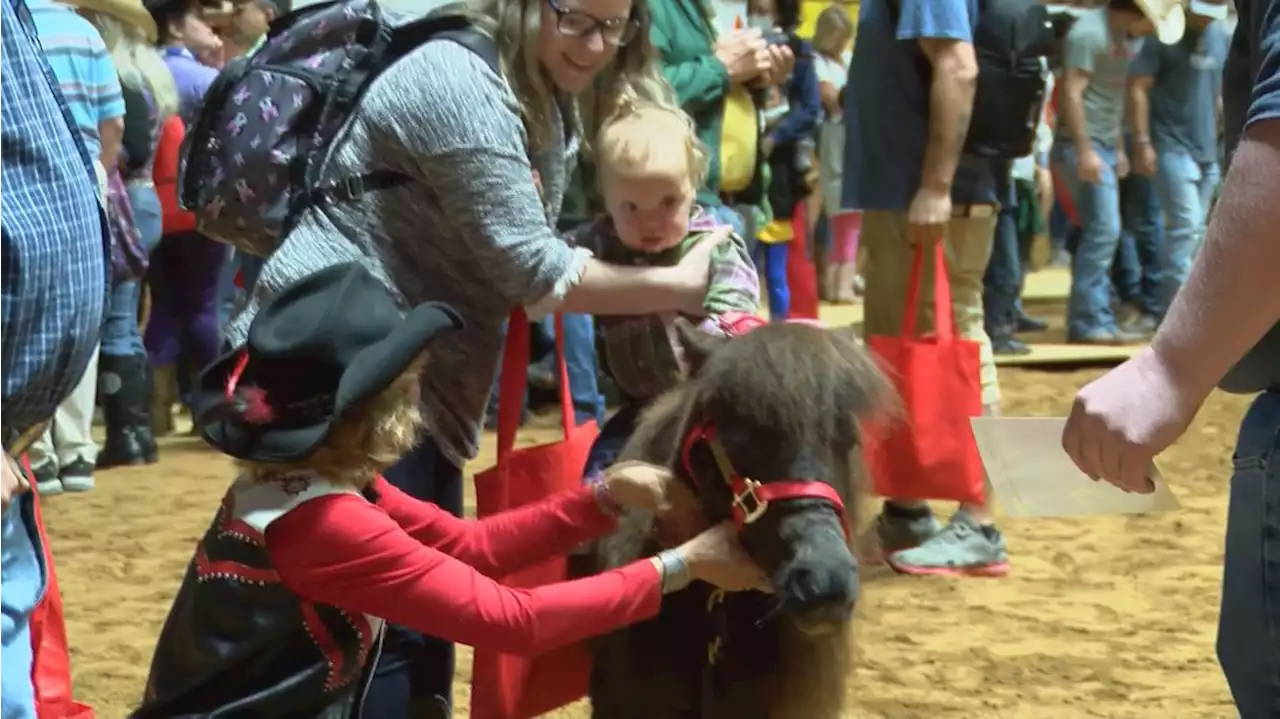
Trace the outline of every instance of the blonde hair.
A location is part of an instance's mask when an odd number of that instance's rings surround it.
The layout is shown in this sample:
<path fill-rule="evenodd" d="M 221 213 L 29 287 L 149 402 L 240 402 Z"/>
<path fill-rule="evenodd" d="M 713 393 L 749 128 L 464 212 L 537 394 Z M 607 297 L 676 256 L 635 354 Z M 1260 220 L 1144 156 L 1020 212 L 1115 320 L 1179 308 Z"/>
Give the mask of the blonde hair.
<path fill-rule="evenodd" d="M 542 69 L 538 56 L 538 46 L 544 0 L 467 0 L 466 4 L 454 4 L 465 13 L 479 30 L 490 36 L 498 47 L 502 74 L 516 96 L 529 140 L 530 150 L 537 150 L 551 144 L 554 133 L 552 106 L 555 101 L 555 88 Z M 599 106 L 608 107 L 624 93 L 633 92 L 644 96 L 670 94 L 657 63 L 657 54 L 650 41 L 650 14 L 645 0 L 634 0 L 630 18 L 639 26 L 635 38 L 619 49 L 611 65 L 601 71 L 590 95 L 587 118 L 578 129 L 586 137 L 593 137 Z"/>
<path fill-rule="evenodd" d="M 643 172 L 656 166 L 671 166 L 673 157 L 681 156 L 689 175 L 689 180 L 695 189 L 702 185 L 708 172 L 709 160 L 707 149 L 697 136 L 695 123 L 686 112 L 672 105 L 632 96 L 623 96 L 616 105 L 612 114 L 602 122 L 596 141 L 596 160 L 599 167 L 623 174 Z"/>
<path fill-rule="evenodd" d="M 368 486 L 376 477 L 410 451 L 417 443 L 424 425 L 418 394 L 414 391 L 425 363 L 425 356 L 421 356 L 384 390 L 352 407 L 344 416 L 336 420 L 323 444 L 307 459 L 289 463 L 263 463 L 238 461 L 237 465 L 254 481 L 267 481 L 279 476 L 304 471 L 316 472 L 332 482 L 362 489 Z"/>
<path fill-rule="evenodd" d="M 846 11 L 842 6 L 832 5 L 824 9 L 817 18 L 812 44 L 813 48 L 820 53 L 833 57 L 838 57 L 845 49 L 844 45 L 852 38 L 853 30 L 853 24 Z M 843 40 L 839 47 L 835 46 L 839 40 Z"/>
<path fill-rule="evenodd" d="M 98 30 L 118 72 L 121 82 L 135 88 L 144 89 L 150 93 L 152 103 L 160 119 L 164 120 L 178 111 L 179 97 L 172 74 L 156 50 L 149 44 L 143 31 L 136 26 L 122 22 L 114 17 L 97 11 L 84 10 L 83 14 Z"/>

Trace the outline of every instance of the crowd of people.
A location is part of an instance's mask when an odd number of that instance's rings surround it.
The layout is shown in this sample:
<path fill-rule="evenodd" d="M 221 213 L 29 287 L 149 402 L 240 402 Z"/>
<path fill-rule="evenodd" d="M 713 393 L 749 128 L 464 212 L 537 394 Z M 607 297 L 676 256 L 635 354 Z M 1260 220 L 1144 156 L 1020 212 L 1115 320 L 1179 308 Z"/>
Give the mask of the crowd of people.
<path fill-rule="evenodd" d="M 383 171 L 406 179 L 298 213 L 270 253 L 208 237 L 196 220 L 209 208 L 179 207 L 179 144 L 218 108 L 205 101 L 222 68 L 269 48 L 268 23 L 292 10 L 286 0 L 239 0 L 219 7 L 182 0 L 3 0 L 4 447 L 3 717 L 35 717 L 28 618 L 44 592 L 44 562 L 27 483 L 41 496 L 93 490 L 96 471 L 159 461 L 156 436 L 172 431 L 175 404 L 190 408 L 197 433 L 238 462 L 240 474 L 194 561 L 160 637 L 140 717 L 288 708 L 312 715 L 363 710 L 365 717 L 449 717 L 455 641 L 532 652 L 653 616 L 664 596 L 698 578 L 729 590 L 760 590 L 767 582 L 727 528 L 684 526 L 691 500 L 659 469 L 613 462 L 643 409 L 683 373 L 670 319 L 680 313 L 722 332 L 718 317 L 767 309 L 776 321 L 794 316 L 791 291 L 813 280 L 830 303 L 864 303 L 864 334 L 899 334 L 915 246 L 944 243 L 958 334 L 981 344 L 982 413 L 1001 412 L 995 355 L 1029 352 L 1020 335 L 1047 327 L 1018 301 L 1034 243 L 1047 237 L 1053 261 L 1070 265 L 1067 342 L 1151 345 L 1079 395 L 1063 444 L 1089 476 L 1144 492 L 1146 462 L 1176 439 L 1214 386 L 1260 394 L 1242 428 L 1233 481 L 1219 654 L 1242 717 L 1268 717 L 1280 703 L 1274 610 L 1280 591 L 1265 564 L 1276 548 L 1280 392 L 1276 266 L 1274 178 L 1280 170 L 1280 4 L 1264 1 L 1146 0 L 1103 0 L 1054 15 L 1053 48 L 1032 71 L 1043 90 L 1030 118 L 1031 153 L 976 155 L 969 141 L 982 122 L 978 0 L 862 0 L 856 22 L 842 4 L 824 8 L 804 38 L 799 0 L 749 0 L 741 27 L 723 32 L 704 3 L 684 0 L 477 0 L 451 7 L 491 44 L 493 57 L 448 37 L 422 43 L 379 72 L 326 152 L 325 173 L 343 179 Z M 576 419 L 602 423 L 581 491 L 553 497 L 505 522 L 461 522 L 464 470 L 495 410 L 495 377 L 512 308 L 524 308 L 547 335 L 558 312 Z M 900 573 L 1001 576 L 1010 566 L 989 488 L 983 502 L 963 504 L 943 525 L 926 502 L 889 496 L 872 529 L 889 564 Z M 489 580 L 604 534 L 626 508 L 656 511 L 684 528 L 673 550 L 582 582 L 521 593 Z M 216 553 L 271 573 L 230 592 L 205 570 Z M 330 637 L 353 662 L 340 677 L 311 634 L 316 622 L 342 631 Z M 239 165 L 193 181 L 264 191 Z M 536 353 L 529 386 L 548 390 L 559 380 L 546 353 Z M 217 547 L 227 521 L 251 549 Z M 101 448 L 90 436 L 96 404 L 107 428 Z M 362 351 L 397 359 L 371 369 Z M 269 93 L 251 113 L 278 111 Z M 263 407 L 262 392 L 288 403 Z M 236 666 L 261 667 L 235 680 Z"/>

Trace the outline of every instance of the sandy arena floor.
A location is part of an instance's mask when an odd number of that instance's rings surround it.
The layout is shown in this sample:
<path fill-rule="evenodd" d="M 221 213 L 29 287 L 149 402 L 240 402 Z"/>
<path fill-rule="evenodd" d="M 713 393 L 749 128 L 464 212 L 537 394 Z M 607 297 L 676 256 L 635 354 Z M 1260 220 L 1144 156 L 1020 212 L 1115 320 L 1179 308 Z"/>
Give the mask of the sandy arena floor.
<path fill-rule="evenodd" d="M 862 658 L 849 683 L 855 719 L 1101 718 L 1218 719 L 1235 716 L 1213 650 L 1216 623 L 1230 445 L 1246 403 L 1241 398 L 1213 397 L 1186 439 L 1169 453 L 1161 465 L 1185 508 L 1167 516 L 1004 522 L 1015 570 L 1005 579 L 938 580 L 878 575 L 867 585 L 858 634 Z M 66 603 L 77 693 L 107 719 L 124 717 L 139 694 L 148 669 L 153 642 L 197 538 L 204 531 L 229 478 L 229 464 L 188 437 L 169 440 L 161 464 L 141 470 L 102 472 L 92 494 L 50 498 L 45 510 Z M 1075 388 L 1098 374 L 1097 370 L 1060 373 L 1002 370 L 1007 415 L 1062 415 Z M 470 655 L 464 649 L 456 688 L 461 718 L 466 716 Z M 553 716 L 586 717 L 584 709 L 572 708 Z M 474 468 L 492 463 L 491 450 Z"/>

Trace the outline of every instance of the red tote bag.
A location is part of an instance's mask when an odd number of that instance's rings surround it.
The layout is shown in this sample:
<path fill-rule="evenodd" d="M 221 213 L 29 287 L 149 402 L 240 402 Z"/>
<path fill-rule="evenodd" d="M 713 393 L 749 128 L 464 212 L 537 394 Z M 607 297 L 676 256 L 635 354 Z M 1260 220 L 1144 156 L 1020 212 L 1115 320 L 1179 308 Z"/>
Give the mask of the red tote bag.
<path fill-rule="evenodd" d="M 29 618 L 33 655 L 32 679 L 38 719 L 94 719 L 94 711 L 88 705 L 75 701 L 72 694 L 72 679 L 67 638 L 63 614 L 63 607 L 54 569 L 51 548 L 43 524 L 38 493 L 33 498 L 35 520 L 43 549 L 46 574 L 46 593 Z M 28 460 L 24 455 L 21 463 L 28 477 L 32 476 Z M 32 492 L 36 492 L 33 481 Z"/>
<path fill-rule="evenodd" d="M 870 429 L 868 440 L 868 463 L 876 494 L 896 499 L 941 500 L 980 503 L 984 500 L 985 476 L 969 419 L 982 413 L 979 343 L 959 338 L 955 321 L 943 243 L 937 242 L 931 252 L 935 270 L 933 301 L 936 332 L 931 336 L 918 336 L 916 328 L 926 248 L 916 251 L 908 286 L 903 328 L 900 336 L 868 336 L 866 342 L 900 396 L 902 415 L 894 421 Z"/>
<path fill-rule="evenodd" d="M 599 431 L 594 421 L 579 426 L 575 423 L 565 360 L 562 316 L 556 315 L 555 325 L 563 436 L 561 441 L 517 449 L 513 448 L 523 409 L 529 357 L 530 324 L 523 310 L 514 311 L 510 319 L 499 384 L 498 413 L 498 450 L 496 466 L 475 475 L 478 516 L 485 517 L 541 500 L 558 492 L 580 486 L 588 453 Z M 583 642 L 536 656 L 517 656 L 476 648 L 474 655 L 471 704 L 472 719 L 530 719 L 586 696 L 592 660 L 589 647 Z M 502 578 L 508 586 L 528 588 L 567 580 L 567 557 L 558 558 Z"/>

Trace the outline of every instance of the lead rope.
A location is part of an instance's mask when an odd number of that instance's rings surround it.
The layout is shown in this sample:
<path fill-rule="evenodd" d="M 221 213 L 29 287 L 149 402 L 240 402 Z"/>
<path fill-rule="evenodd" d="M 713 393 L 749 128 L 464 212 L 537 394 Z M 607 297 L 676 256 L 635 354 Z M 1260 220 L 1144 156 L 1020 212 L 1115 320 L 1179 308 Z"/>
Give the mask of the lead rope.
<path fill-rule="evenodd" d="M 712 624 L 712 634 L 707 646 L 707 654 L 702 673 L 701 702 L 701 719 L 712 719 L 714 706 L 714 682 L 716 665 L 723 651 L 723 646 L 726 642 L 728 631 L 728 619 L 724 608 L 725 590 L 715 589 L 708 597 L 706 610 Z"/>

